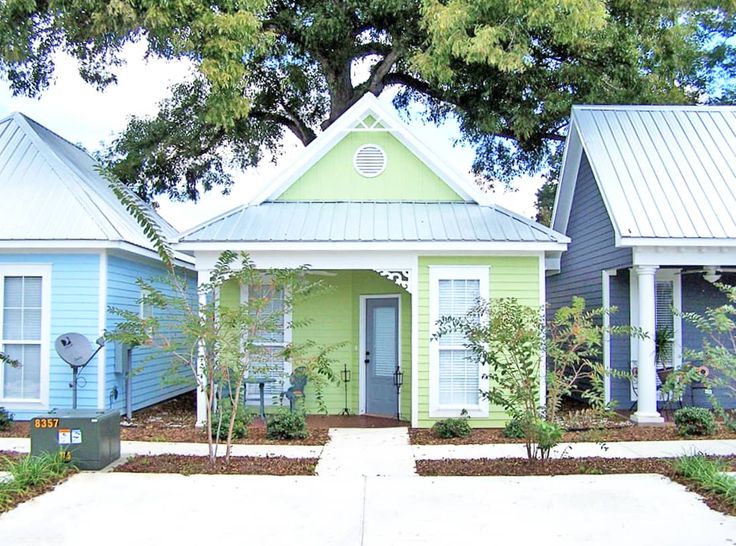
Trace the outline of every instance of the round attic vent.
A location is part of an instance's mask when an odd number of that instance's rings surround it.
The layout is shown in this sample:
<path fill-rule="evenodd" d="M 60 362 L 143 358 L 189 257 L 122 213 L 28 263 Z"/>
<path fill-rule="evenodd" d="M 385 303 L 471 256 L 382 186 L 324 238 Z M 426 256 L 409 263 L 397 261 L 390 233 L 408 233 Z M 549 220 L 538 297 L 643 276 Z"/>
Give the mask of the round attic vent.
<path fill-rule="evenodd" d="M 380 146 L 373 144 L 367 144 L 360 147 L 355 153 L 353 160 L 355 170 L 361 175 L 365 177 L 375 177 L 381 174 L 385 169 L 387 160 L 386 155 Z"/>

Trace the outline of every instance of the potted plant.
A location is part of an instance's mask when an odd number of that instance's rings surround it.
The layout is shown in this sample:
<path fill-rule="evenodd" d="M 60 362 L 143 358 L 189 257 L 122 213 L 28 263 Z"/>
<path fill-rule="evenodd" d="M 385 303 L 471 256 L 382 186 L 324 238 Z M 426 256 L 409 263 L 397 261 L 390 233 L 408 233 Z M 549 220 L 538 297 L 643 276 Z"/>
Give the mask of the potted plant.
<path fill-rule="evenodd" d="M 673 357 L 674 331 L 668 326 L 658 327 L 655 333 L 655 357 L 657 365 L 657 375 L 663 384 L 666 380 L 668 375 L 672 372 L 673 368 L 672 355 Z"/>

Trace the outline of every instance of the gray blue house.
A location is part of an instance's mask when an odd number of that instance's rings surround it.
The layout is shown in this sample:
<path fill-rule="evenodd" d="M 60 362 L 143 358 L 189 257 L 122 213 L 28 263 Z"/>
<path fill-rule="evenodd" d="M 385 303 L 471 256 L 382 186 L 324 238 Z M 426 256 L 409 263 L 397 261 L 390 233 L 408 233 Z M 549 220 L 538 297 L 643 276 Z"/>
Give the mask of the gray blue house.
<path fill-rule="evenodd" d="M 62 333 L 79 332 L 93 340 L 115 325 L 116 318 L 108 311 L 109 306 L 139 310 L 140 290 L 135 282 L 138 277 L 150 278 L 163 273 L 159 260 L 142 231 L 117 200 L 95 168 L 95 162 L 86 152 L 21 114 L 16 113 L 0 120 L 0 321 L 0 350 L 21 362 L 21 367 L 0 367 L 0 404 L 21 420 L 54 408 L 71 408 L 70 369 L 56 354 L 53 341 Z M 138 409 L 193 389 L 193 381 L 166 386 L 162 380 L 169 368 L 168 360 L 142 349 L 132 351 L 132 373 L 128 374 L 115 345 L 109 345 L 82 371 L 79 392 L 79 408 L 124 409 L 127 398 L 132 409 Z M 152 211 L 165 235 L 174 238 L 176 231 Z M 180 264 L 184 271 L 190 270 L 192 259 L 179 253 Z"/>
<path fill-rule="evenodd" d="M 552 267 L 559 272 L 548 277 L 548 299 L 551 311 L 569 303 L 572 295 L 584 296 L 589 306 L 616 306 L 619 311 L 610 318 L 611 323 L 638 326 L 650 335 L 643 340 L 615 337 L 604 340 L 604 363 L 609 368 L 636 371 L 636 381 L 612 378 L 606 384 L 606 396 L 623 408 L 637 405 L 631 420 L 641 423 L 660 422 L 657 368 L 683 365 L 683 350 L 701 348 L 702 335 L 679 316 L 679 312 L 698 312 L 725 302 L 712 282 L 736 283 L 736 187 L 736 107 L 655 106 L 575 106 L 572 112 L 560 184 L 553 215 L 553 228 L 572 238 L 567 250 Z M 686 393 L 684 403 L 706 404 L 704 391 L 695 389 Z M 655 353 L 655 340 L 658 334 L 670 344 L 663 361 Z M 721 392 L 714 393 L 725 407 L 733 407 L 735 401 Z"/>

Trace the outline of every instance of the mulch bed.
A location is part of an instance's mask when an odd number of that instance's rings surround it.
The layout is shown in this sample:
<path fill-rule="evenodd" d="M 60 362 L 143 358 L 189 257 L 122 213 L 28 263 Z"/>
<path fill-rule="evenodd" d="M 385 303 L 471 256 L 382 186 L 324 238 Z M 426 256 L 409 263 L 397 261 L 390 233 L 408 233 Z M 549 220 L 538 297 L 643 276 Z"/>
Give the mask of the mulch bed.
<path fill-rule="evenodd" d="M 229 474 L 274 475 L 283 476 L 292 475 L 314 475 L 318 458 L 256 457 L 232 457 L 229 464 L 219 461 L 212 467 L 207 456 L 161 455 L 155 456 L 136 456 L 114 469 L 114 472 L 153 473 L 173 473 L 186 475 L 197 474 Z"/>
<path fill-rule="evenodd" d="M 736 439 L 736 432 L 730 431 L 724 427 L 720 427 L 714 435 L 688 438 L 684 438 L 677 433 L 674 424 L 669 423 L 659 426 L 629 426 L 581 431 L 566 432 L 563 436 L 561 443 L 580 442 L 608 442 L 631 441 L 655 441 L 697 439 Z M 505 438 L 502 429 L 473 429 L 470 436 L 466 438 L 439 438 L 429 429 L 409 429 L 411 443 L 416 445 L 449 444 L 462 445 L 471 444 L 508 443 L 524 443 L 522 439 Z"/>
<path fill-rule="evenodd" d="M 124 419 L 121 423 L 121 440 L 163 442 L 182 442 L 207 443 L 207 435 L 203 429 L 195 427 L 196 415 L 196 395 L 192 392 L 133 413 L 132 423 L 127 424 Z M 284 440 L 274 440 L 266 438 L 265 424 L 257 419 L 249 429 L 248 437 L 233 440 L 233 444 L 302 445 L 324 445 L 329 439 L 328 428 L 309 426 L 309 435 L 306 439 Z M 0 431 L 0 437 L 30 437 L 30 423 L 17 421 L 11 424 L 10 431 Z"/>
<path fill-rule="evenodd" d="M 622 474 L 631 474 L 654 473 L 661 474 L 684 485 L 690 490 L 700 495 L 709 507 L 720 512 L 736 516 L 736 507 L 721 497 L 703 489 L 696 483 L 677 475 L 672 466 L 673 459 L 661 458 L 637 458 L 633 459 L 615 458 L 586 457 L 582 458 L 571 458 L 553 459 L 543 462 L 531 462 L 521 458 L 416 460 L 417 473 L 422 476 L 538 476 Z M 717 457 L 726 463 L 729 471 L 736 471 L 736 456 Z"/>

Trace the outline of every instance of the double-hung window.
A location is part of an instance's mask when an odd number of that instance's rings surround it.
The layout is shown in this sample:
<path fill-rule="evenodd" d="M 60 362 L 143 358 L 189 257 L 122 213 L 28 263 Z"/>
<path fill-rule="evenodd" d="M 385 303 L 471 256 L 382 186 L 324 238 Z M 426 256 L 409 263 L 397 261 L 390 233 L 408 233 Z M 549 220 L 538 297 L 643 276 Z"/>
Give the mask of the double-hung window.
<path fill-rule="evenodd" d="M 487 389 L 487 382 L 483 378 L 479 363 L 473 360 L 471 352 L 465 347 L 465 337 L 460 333 L 449 333 L 430 341 L 430 415 L 438 417 L 459 415 L 463 409 L 473 416 L 488 416 L 488 403 L 482 400 L 480 392 Z M 489 268 L 480 266 L 432 267 L 430 269 L 430 331 L 435 332 L 437 320 L 442 317 L 461 317 L 476 304 L 479 298 L 488 299 L 488 290 Z"/>
<path fill-rule="evenodd" d="M 50 304 L 49 291 L 50 267 L 25 265 L 0 266 L 0 351 L 21 365 L 15 366 L 5 362 L 0 369 L 0 401 L 7 405 L 32 408 L 45 406 L 47 395 L 49 318 Z"/>
<path fill-rule="evenodd" d="M 291 372 L 291 363 L 285 360 L 282 354 L 284 349 L 291 341 L 290 315 L 284 308 L 284 294 L 282 289 L 276 289 L 265 283 L 261 285 L 244 286 L 240 295 L 244 302 L 250 298 L 262 300 L 261 304 L 252 306 L 250 311 L 252 316 L 258 314 L 258 320 L 265 326 L 256 333 L 256 344 L 259 350 L 250 364 L 249 376 L 266 376 L 276 380 L 264 385 L 264 397 L 267 404 L 277 402 L 288 386 L 288 378 Z M 246 393 L 246 403 L 255 404 L 259 401 L 258 385 L 249 384 Z"/>

